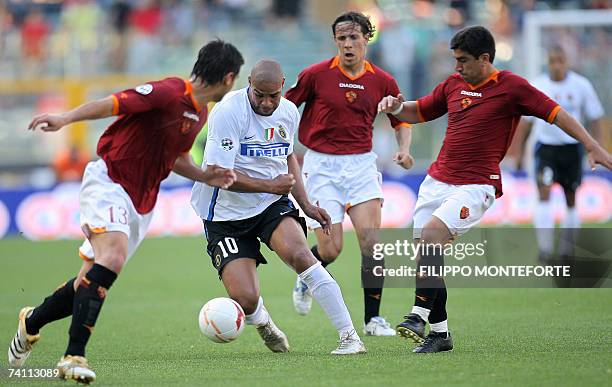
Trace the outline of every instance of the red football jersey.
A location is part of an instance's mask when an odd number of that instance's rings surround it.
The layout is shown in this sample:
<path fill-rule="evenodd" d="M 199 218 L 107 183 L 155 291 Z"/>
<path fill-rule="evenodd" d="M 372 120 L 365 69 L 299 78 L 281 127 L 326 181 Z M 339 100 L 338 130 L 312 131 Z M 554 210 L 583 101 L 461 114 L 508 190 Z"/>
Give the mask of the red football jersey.
<path fill-rule="evenodd" d="M 430 167 L 427 173 L 438 180 L 453 185 L 478 184 L 494 185 L 498 197 L 502 195 L 502 185 L 499 165 L 509 147 L 517 125 L 522 115 L 533 116 L 552 122 L 560 109 L 559 105 L 520 76 L 504 70 L 496 72 L 486 80 L 475 86 L 469 84 L 458 74 L 452 75 L 436 87 L 430 95 L 420 98 L 417 102 L 417 110 L 421 121 L 430 121 L 448 113 L 448 125 L 443 143 L 436 161 Z"/>
<path fill-rule="evenodd" d="M 114 103 L 113 114 L 118 114 L 119 118 L 104 132 L 98 143 L 97 152 L 107 165 L 109 177 L 124 188 L 129 195 L 137 211 L 142 214 L 150 212 L 155 205 L 161 181 L 169 175 L 179 155 L 190 150 L 196 136 L 202 128 L 207 118 L 207 108 L 199 106 L 192 94 L 192 84 L 188 81 L 173 77 L 145 84 L 132 89 L 113 94 Z"/>
<path fill-rule="evenodd" d="M 378 102 L 385 96 L 399 94 L 399 88 L 396 81 L 388 73 L 366 61 L 364 72 L 355 78 L 350 76 L 340 67 L 338 56 L 308 67 L 299 74 L 296 84 L 287 91 L 285 97 L 299 106 L 306 103 L 299 127 L 299 141 L 307 147 L 318 152 L 330 154 L 355 154 L 369 152 L 372 148 L 373 123 L 376 117 Z M 398 120 L 392 115 L 388 115 L 391 125 L 396 129 L 403 125 L 409 125 Z"/>

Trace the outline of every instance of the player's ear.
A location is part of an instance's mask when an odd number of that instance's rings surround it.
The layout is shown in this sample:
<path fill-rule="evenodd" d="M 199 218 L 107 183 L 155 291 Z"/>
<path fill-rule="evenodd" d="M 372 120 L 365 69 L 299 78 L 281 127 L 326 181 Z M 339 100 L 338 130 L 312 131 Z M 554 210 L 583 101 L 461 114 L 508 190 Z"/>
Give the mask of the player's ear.
<path fill-rule="evenodd" d="M 251 77 L 249 74 L 248 81 L 249 86 L 252 86 L 251 81 Z"/>
<path fill-rule="evenodd" d="M 484 53 L 479 56 L 479 59 L 484 62 L 489 62 L 490 64 L 490 57 L 489 53 Z"/>
<path fill-rule="evenodd" d="M 236 73 L 232 72 L 230 72 L 226 74 L 223 79 L 223 83 L 228 86 L 233 84 L 233 83 L 237 78 L 238 77 Z"/>
<path fill-rule="evenodd" d="M 281 89 L 284 88 L 285 81 L 285 77 L 283 77 L 282 82 Z"/>

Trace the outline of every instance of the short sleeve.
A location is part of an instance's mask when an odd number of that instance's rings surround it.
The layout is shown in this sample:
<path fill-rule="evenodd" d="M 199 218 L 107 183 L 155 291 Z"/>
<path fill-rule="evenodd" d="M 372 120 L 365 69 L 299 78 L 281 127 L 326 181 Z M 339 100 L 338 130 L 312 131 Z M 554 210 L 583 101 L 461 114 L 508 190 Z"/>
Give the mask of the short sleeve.
<path fill-rule="evenodd" d="M 395 79 L 390 78 L 387 84 L 387 89 L 386 87 L 385 95 L 389 95 L 396 96 L 401 93 L 398 85 Z M 391 114 L 386 114 L 389 120 L 392 127 L 398 129 L 402 126 L 410 126 L 410 124 L 406 122 L 401 121 Z"/>
<path fill-rule="evenodd" d="M 304 69 L 298 76 L 296 83 L 290 87 L 285 94 L 285 98 L 294 103 L 298 107 L 312 98 L 312 92 L 314 89 L 314 78 L 313 74 L 308 69 Z"/>
<path fill-rule="evenodd" d="M 584 87 L 585 91 L 584 105 L 583 107 L 586 117 L 589 121 L 593 121 L 601 118 L 604 114 L 604 110 L 602 105 L 592 85 L 589 81 L 585 79 L 585 83 Z"/>
<path fill-rule="evenodd" d="M 155 109 L 163 108 L 178 96 L 183 94 L 185 90 L 185 86 L 183 81 L 179 79 L 166 79 L 159 81 L 151 82 L 140 85 L 132 89 L 125 90 L 112 94 L 114 102 L 113 114 L 118 115 L 125 114 L 138 113 Z"/>
<path fill-rule="evenodd" d="M 509 81 L 508 89 L 513 100 L 517 115 L 530 116 L 537 117 L 546 121 L 552 123 L 560 109 L 559 105 L 545 94 L 533 86 L 526 80 L 518 76 L 514 75 Z"/>
<path fill-rule="evenodd" d="M 422 97 L 417 100 L 417 110 L 419 118 L 422 122 L 433 120 L 442 116 L 448 112 L 447 104 L 446 87 L 447 81 L 444 81 L 437 86 L 429 95 Z"/>
<path fill-rule="evenodd" d="M 217 105 L 212 111 L 208 121 L 208 133 L 204 156 L 207 165 L 217 165 L 224 168 L 234 168 L 235 159 L 239 151 L 239 147 L 240 131 L 237 118 L 230 108 L 230 105 L 225 104 L 223 105 Z"/>

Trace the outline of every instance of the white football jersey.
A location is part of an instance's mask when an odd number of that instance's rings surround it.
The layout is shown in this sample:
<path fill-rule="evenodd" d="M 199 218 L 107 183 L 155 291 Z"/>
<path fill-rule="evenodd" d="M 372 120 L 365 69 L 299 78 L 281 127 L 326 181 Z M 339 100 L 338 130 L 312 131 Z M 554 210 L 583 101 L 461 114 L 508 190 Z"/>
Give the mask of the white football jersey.
<path fill-rule="evenodd" d="M 582 124 L 585 125 L 585 118 L 589 121 L 595 120 L 600 118 L 605 114 L 601 103 L 591 83 L 584 77 L 572 71 L 568 71 L 567 76 L 562 81 L 558 82 L 551 80 L 548 74 L 542 74 L 532 82 L 533 85 L 555 101 L 565 110 Z M 544 144 L 553 145 L 574 144 L 579 142 L 554 124 L 550 124 L 542 120 L 528 117 L 532 121 L 537 141 Z"/>
<path fill-rule="evenodd" d="M 226 168 L 232 168 L 253 178 L 272 179 L 279 175 L 288 173 L 287 158 L 293 151 L 294 137 L 298 128 L 300 116 L 295 104 L 282 97 L 278 107 L 271 116 L 262 116 L 255 113 L 250 104 L 246 88 L 228 93 L 212 110 L 208 122 L 208 132 L 203 165 L 215 165 Z M 192 188 L 191 205 L 202 219 L 212 221 L 225 221 L 246 219 L 260 214 L 270 205 L 279 199 L 280 195 L 265 193 L 245 193 L 228 191 L 196 182 Z"/>

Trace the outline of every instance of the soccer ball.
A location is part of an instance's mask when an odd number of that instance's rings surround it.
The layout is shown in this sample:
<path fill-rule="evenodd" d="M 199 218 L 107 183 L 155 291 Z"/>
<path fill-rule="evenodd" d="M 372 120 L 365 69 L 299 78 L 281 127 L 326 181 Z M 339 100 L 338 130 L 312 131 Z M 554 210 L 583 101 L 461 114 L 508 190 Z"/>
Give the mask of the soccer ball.
<path fill-rule="evenodd" d="M 200 311 L 199 316 L 199 325 L 202 332 L 207 338 L 216 343 L 227 343 L 236 339 L 243 331 L 245 324 L 245 315 L 240 305 L 235 301 L 229 298 L 220 297 L 212 299 L 205 304 Z"/>

